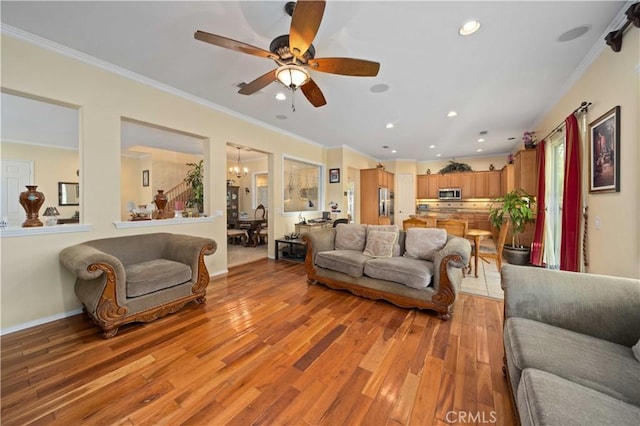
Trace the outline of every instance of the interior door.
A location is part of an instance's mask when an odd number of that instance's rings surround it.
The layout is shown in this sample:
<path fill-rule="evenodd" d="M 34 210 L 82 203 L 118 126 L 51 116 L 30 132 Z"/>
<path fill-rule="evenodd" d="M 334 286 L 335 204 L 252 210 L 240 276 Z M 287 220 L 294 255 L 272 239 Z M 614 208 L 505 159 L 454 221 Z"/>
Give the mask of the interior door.
<path fill-rule="evenodd" d="M 395 207 L 394 205 L 395 214 L 394 223 L 401 227 L 404 220 L 409 218 L 409 216 L 415 214 L 415 187 L 413 174 L 407 173 L 398 173 L 396 176 L 395 186 L 396 190 L 395 194 Z"/>
<path fill-rule="evenodd" d="M 25 220 L 26 216 L 24 211 L 19 202 L 19 194 L 25 190 L 25 186 L 33 182 L 33 161 L 6 160 L 2 160 L 1 165 L 1 171 L 0 218 L 7 218 L 9 226 L 18 226 Z"/>

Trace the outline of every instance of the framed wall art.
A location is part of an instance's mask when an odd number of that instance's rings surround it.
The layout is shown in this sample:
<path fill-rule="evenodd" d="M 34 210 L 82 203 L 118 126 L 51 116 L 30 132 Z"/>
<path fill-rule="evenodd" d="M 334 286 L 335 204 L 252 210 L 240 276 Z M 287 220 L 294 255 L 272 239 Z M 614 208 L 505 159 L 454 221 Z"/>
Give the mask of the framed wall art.
<path fill-rule="evenodd" d="M 148 187 L 149 185 L 149 170 L 143 170 L 142 173 L 142 186 L 144 187 Z"/>
<path fill-rule="evenodd" d="M 620 192 L 620 106 L 617 106 L 606 113 L 589 124 L 589 193 L 608 192 Z"/>
<path fill-rule="evenodd" d="M 339 183 L 340 181 L 340 169 L 338 168 L 333 168 L 329 170 L 329 183 Z"/>

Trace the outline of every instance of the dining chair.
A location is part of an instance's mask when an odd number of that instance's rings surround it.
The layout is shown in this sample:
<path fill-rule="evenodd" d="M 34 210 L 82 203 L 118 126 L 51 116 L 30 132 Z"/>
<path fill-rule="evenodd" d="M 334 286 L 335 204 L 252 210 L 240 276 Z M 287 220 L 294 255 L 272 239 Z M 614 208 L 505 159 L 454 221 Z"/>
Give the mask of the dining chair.
<path fill-rule="evenodd" d="M 423 218 L 411 217 L 403 221 L 403 230 L 414 227 L 427 228 L 435 228 L 437 223 L 436 217 L 425 217 Z"/>
<path fill-rule="evenodd" d="M 436 225 L 438 228 L 442 228 L 446 230 L 448 234 L 463 237 L 467 234 L 468 223 L 466 220 L 454 219 L 444 219 L 442 220 L 438 220 Z"/>
<path fill-rule="evenodd" d="M 491 239 L 481 241 L 479 245 L 479 258 L 488 263 L 488 258 L 496 259 L 496 266 L 499 273 L 501 270 L 502 258 L 502 254 L 504 246 L 510 225 L 509 220 L 501 226 L 498 236 L 497 242 Z M 472 244 L 472 256 L 475 256 L 475 250 Z"/>
<path fill-rule="evenodd" d="M 378 225 L 391 225 L 391 221 L 389 216 L 379 216 L 378 219 Z"/>
<path fill-rule="evenodd" d="M 333 225 L 334 228 L 339 224 L 341 223 L 348 224 L 348 219 L 344 218 L 342 218 L 334 220 Z"/>

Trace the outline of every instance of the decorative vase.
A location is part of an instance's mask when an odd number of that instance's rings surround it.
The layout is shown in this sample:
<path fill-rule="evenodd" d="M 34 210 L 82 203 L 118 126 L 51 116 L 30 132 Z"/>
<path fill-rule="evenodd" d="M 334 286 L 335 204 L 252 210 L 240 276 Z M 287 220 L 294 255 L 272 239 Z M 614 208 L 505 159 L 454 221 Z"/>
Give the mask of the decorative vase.
<path fill-rule="evenodd" d="M 164 213 L 168 200 L 166 194 L 164 194 L 164 190 L 157 190 L 158 192 L 154 197 L 154 202 L 156 205 L 158 211 L 157 214 L 157 218 L 159 219 L 163 219 L 164 217 Z"/>
<path fill-rule="evenodd" d="M 37 185 L 26 185 L 27 191 L 21 192 L 19 196 L 19 202 L 25 210 L 28 218 L 22 223 L 22 227 L 40 227 L 44 225 L 38 218 L 39 209 L 43 204 L 45 200 L 45 197 L 43 193 L 36 190 Z"/>

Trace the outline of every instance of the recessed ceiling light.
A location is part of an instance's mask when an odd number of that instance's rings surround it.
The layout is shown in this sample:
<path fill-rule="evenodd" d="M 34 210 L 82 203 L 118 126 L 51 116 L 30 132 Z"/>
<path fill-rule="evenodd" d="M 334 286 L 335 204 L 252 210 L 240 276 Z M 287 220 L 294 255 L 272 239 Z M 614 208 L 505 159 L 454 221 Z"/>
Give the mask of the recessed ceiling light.
<path fill-rule="evenodd" d="M 430 145 L 429 148 L 433 149 L 434 147 L 435 149 L 435 145 Z"/>
<path fill-rule="evenodd" d="M 447 117 L 450 118 L 454 117 L 458 115 L 456 111 L 450 111 L 447 113 Z"/>
<path fill-rule="evenodd" d="M 441 157 L 441 154 L 436 154 L 436 157 Z"/>
<path fill-rule="evenodd" d="M 284 100 L 286 99 L 286 95 L 284 93 L 280 92 L 276 94 L 275 97 L 278 100 Z"/>
<path fill-rule="evenodd" d="M 392 123 L 387 123 L 386 126 L 387 129 L 393 128 L 394 126 L 394 124 Z"/>
<path fill-rule="evenodd" d="M 276 117 L 277 119 L 284 120 L 288 118 L 287 116 L 283 115 L 276 115 Z"/>
<path fill-rule="evenodd" d="M 394 153 L 394 155 L 397 151 L 394 149 L 390 151 L 392 152 L 390 153 Z"/>
<path fill-rule="evenodd" d="M 465 23 L 459 30 L 459 34 L 464 36 L 473 34 L 474 33 L 480 28 L 480 24 L 478 21 L 474 20 L 470 20 Z"/>
<path fill-rule="evenodd" d="M 477 141 L 481 143 L 481 142 L 485 142 L 485 139 L 483 138 L 479 138 Z"/>
<path fill-rule="evenodd" d="M 481 152 L 484 150 L 480 148 L 475 151 L 477 152 Z"/>
<path fill-rule="evenodd" d="M 388 90 L 389 89 L 389 85 L 385 84 L 376 84 L 372 86 L 371 85 L 370 91 L 373 93 L 382 93 Z"/>
<path fill-rule="evenodd" d="M 583 25 L 569 30 L 560 35 L 557 39 L 560 42 L 565 42 L 574 40 L 580 37 L 586 33 L 590 30 L 590 25 Z"/>

